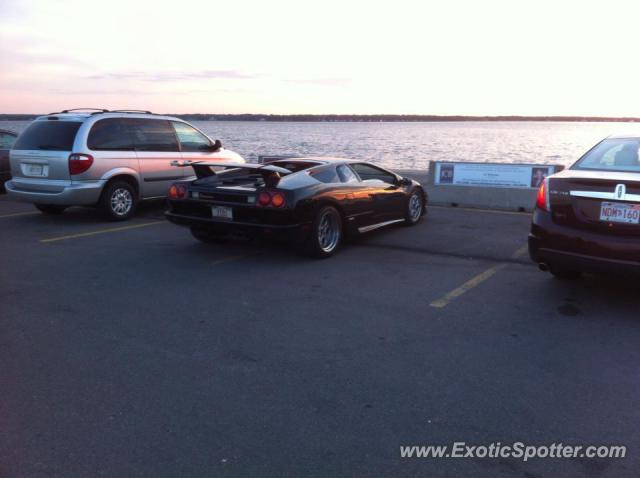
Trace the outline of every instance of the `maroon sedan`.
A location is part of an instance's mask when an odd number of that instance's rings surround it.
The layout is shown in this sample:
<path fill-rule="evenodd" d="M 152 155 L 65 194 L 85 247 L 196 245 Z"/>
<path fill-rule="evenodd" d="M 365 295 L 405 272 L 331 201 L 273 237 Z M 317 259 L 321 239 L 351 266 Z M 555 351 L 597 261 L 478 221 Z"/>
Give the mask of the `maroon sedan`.
<path fill-rule="evenodd" d="M 564 279 L 578 278 L 582 272 L 640 272 L 640 162 L 639 157 L 640 137 L 614 136 L 601 141 L 568 169 L 546 178 L 539 190 L 529 238 L 529 251 L 532 259 L 541 269 L 550 271 L 554 276 Z"/>

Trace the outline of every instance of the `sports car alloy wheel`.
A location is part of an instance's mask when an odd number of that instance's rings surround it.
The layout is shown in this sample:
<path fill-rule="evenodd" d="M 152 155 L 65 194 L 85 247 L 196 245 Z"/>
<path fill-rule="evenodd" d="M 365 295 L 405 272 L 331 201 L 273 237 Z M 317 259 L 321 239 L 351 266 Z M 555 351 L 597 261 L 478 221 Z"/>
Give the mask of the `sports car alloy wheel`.
<path fill-rule="evenodd" d="M 111 204 L 111 208 L 114 214 L 118 216 L 124 216 L 128 214 L 131 209 L 133 203 L 133 199 L 131 194 L 129 190 L 123 188 L 119 188 L 114 190 L 111 196 L 110 200 Z"/>
<path fill-rule="evenodd" d="M 341 230 L 340 219 L 337 212 L 333 209 L 327 209 L 322 212 L 318 222 L 317 232 L 319 248 L 325 253 L 331 253 L 337 246 L 340 240 Z"/>
<path fill-rule="evenodd" d="M 409 200 L 409 217 L 412 222 L 417 222 L 421 216 L 423 207 L 422 203 L 422 199 L 418 192 L 413 192 Z"/>

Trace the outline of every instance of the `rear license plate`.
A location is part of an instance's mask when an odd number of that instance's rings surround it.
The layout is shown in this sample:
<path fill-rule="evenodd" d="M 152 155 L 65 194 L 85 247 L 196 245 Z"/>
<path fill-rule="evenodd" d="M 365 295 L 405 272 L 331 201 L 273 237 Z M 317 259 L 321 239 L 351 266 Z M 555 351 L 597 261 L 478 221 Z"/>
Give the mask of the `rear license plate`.
<path fill-rule="evenodd" d="M 233 210 L 231 207 L 219 206 L 212 206 L 211 209 L 212 213 L 212 217 L 216 218 L 220 218 L 232 220 L 233 218 Z"/>
<path fill-rule="evenodd" d="M 604 202 L 601 204 L 600 221 L 633 224 L 640 224 L 640 204 L 613 203 L 609 202 Z"/>
<path fill-rule="evenodd" d="M 28 174 L 32 176 L 43 176 L 43 172 L 44 170 L 43 165 L 33 164 L 28 164 L 27 167 Z"/>

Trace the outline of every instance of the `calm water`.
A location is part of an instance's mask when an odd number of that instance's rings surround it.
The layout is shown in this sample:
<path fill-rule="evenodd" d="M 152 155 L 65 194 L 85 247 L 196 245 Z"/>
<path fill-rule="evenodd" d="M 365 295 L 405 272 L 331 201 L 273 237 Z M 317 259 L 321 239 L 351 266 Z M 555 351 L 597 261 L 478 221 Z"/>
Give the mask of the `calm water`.
<path fill-rule="evenodd" d="M 214 139 L 221 139 L 224 146 L 241 154 L 249 161 L 255 161 L 258 155 L 281 154 L 330 155 L 369 160 L 388 167 L 400 169 L 422 169 L 427 167 L 429 160 L 447 160 L 493 162 L 527 162 L 569 165 L 597 141 L 612 133 L 640 131 L 640 125 L 629 123 L 514 122 L 372 123 L 309 123 L 225 122 L 206 121 L 193 123 Z M 29 123 L 0 121 L 0 128 L 22 131 Z"/>

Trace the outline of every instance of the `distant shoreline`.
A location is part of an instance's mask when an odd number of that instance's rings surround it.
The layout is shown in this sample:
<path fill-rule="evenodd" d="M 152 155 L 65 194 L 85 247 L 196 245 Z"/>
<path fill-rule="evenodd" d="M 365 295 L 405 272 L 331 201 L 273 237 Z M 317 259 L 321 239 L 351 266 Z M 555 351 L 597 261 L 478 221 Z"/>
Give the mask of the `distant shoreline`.
<path fill-rule="evenodd" d="M 640 122 L 640 117 L 604 117 L 582 116 L 493 116 L 433 115 L 278 115 L 256 114 L 166 114 L 190 121 L 252 121 L 275 122 Z M 42 115 L 34 114 L 0 114 L 0 121 L 28 121 Z"/>

